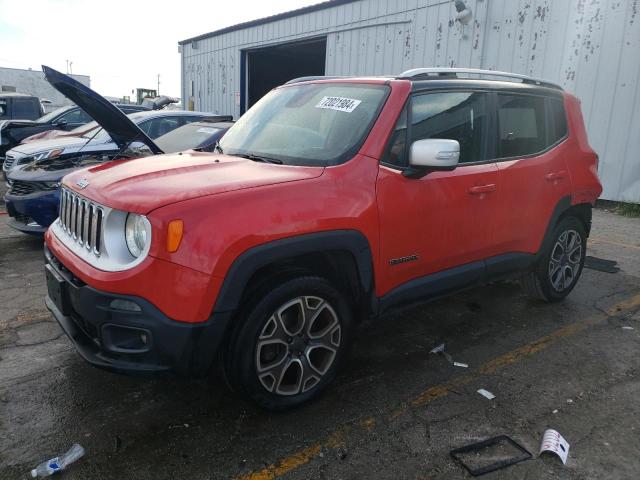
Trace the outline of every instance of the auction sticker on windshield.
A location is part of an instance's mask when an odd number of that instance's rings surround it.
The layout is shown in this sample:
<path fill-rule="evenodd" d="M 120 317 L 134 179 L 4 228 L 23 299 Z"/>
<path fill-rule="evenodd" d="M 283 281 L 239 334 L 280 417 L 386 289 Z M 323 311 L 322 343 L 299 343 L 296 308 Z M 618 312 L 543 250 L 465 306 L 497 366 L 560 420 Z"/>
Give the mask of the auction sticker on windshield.
<path fill-rule="evenodd" d="M 354 111 L 355 109 L 361 102 L 360 100 L 351 99 L 342 97 L 324 96 L 316 106 L 316 108 L 329 109 L 350 113 Z"/>

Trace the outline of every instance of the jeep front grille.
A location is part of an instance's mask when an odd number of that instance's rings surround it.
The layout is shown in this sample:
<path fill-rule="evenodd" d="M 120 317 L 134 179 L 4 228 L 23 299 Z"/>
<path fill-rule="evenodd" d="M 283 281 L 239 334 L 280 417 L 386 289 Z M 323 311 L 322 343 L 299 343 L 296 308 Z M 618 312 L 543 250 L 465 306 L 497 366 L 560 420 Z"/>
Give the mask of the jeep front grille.
<path fill-rule="evenodd" d="M 62 188 L 61 192 L 60 213 L 60 220 L 63 230 L 68 234 L 71 239 L 84 247 L 99 257 L 101 250 L 101 241 L 103 230 L 104 211 L 102 207 L 95 203 L 83 198 L 67 189 Z"/>

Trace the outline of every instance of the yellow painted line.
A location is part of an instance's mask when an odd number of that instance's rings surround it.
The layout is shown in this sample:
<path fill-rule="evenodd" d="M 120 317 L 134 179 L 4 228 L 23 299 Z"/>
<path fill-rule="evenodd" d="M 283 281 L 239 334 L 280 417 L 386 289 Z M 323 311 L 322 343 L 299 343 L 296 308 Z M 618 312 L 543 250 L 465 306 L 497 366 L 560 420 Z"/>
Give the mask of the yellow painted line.
<path fill-rule="evenodd" d="M 328 448 L 335 449 L 344 443 L 346 434 L 349 429 L 345 427 L 340 429 L 333 433 L 323 442 L 318 443 L 305 448 L 281 460 L 276 464 L 272 464 L 259 471 L 236 477 L 237 480 L 273 480 L 281 476 L 306 464 L 320 453 L 323 448 Z"/>
<path fill-rule="evenodd" d="M 389 412 L 388 418 L 393 419 L 399 416 L 411 406 L 423 406 L 447 395 L 458 386 L 466 385 L 476 379 L 480 374 L 490 374 L 508 366 L 515 364 L 563 339 L 580 332 L 602 320 L 602 317 L 591 317 L 585 320 L 570 324 L 532 342 L 493 359 L 479 367 L 475 374 L 465 375 L 453 379 L 449 382 L 429 387 L 409 402 Z M 236 477 L 236 480 L 273 480 L 294 470 L 308 463 L 320 453 L 323 448 L 335 448 L 343 443 L 350 428 L 346 427 L 338 430 L 329 436 L 326 440 L 307 447 L 259 471 Z M 607 315 L 611 316 L 640 306 L 640 294 L 636 295 L 613 306 L 606 311 Z M 375 426 L 376 420 L 372 417 L 360 421 L 358 427 L 370 430 Z"/>
<path fill-rule="evenodd" d="M 640 293 L 611 307 L 607 311 L 607 315 L 612 316 L 620 313 L 626 311 L 631 310 L 635 308 L 640 306 Z"/>
<path fill-rule="evenodd" d="M 589 242 L 597 243 L 601 243 L 628 248 L 633 249 L 640 250 L 640 246 L 627 244 L 626 243 L 618 242 L 596 238 L 589 238 Z"/>

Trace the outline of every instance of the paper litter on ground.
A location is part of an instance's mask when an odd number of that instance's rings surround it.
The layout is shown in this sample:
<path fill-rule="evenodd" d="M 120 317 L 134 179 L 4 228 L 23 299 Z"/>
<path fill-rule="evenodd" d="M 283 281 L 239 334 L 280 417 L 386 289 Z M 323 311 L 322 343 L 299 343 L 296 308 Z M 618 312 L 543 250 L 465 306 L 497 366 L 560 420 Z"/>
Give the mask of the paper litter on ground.
<path fill-rule="evenodd" d="M 565 465 L 567 459 L 570 446 L 569 443 L 555 430 L 549 429 L 544 432 L 539 454 L 546 452 L 555 453 Z"/>
<path fill-rule="evenodd" d="M 485 389 L 481 389 L 477 390 L 477 394 L 478 393 L 490 400 L 495 398 L 495 395 Z"/>

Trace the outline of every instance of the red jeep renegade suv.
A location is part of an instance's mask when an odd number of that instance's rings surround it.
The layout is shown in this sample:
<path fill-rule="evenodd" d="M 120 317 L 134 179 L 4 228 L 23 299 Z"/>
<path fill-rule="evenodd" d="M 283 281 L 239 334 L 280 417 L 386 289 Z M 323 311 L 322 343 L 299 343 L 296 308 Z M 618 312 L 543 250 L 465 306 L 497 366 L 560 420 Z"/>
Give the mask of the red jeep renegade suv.
<path fill-rule="evenodd" d="M 559 301 L 574 288 L 583 267 L 592 206 L 602 190 L 597 175 L 597 156 L 589 146 L 578 100 L 554 84 L 512 74 L 470 70 L 416 69 L 394 78 L 301 78 L 273 90 L 245 114 L 220 141 L 215 153 L 187 152 L 105 164 L 73 173 L 64 178 L 59 217 L 46 234 L 47 305 L 87 362 L 116 371 L 204 375 L 221 361 L 232 388 L 264 407 L 278 410 L 306 402 L 328 386 L 345 356 L 355 322 L 410 302 L 427 300 L 497 278 L 517 275 L 528 292 L 545 301 Z"/>

